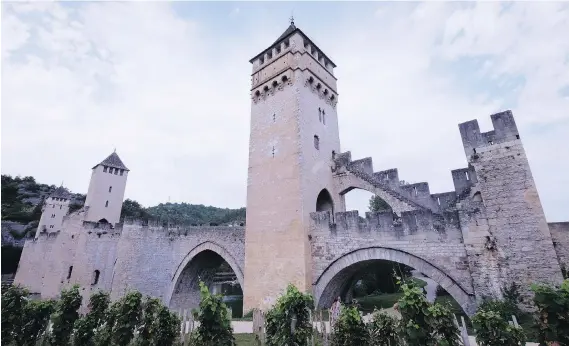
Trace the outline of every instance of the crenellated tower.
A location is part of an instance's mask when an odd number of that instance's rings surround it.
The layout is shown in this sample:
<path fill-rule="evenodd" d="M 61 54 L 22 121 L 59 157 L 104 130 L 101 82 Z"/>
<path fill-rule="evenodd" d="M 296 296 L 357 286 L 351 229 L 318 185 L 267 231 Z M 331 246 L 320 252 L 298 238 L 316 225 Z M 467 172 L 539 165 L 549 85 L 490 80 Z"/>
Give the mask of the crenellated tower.
<path fill-rule="evenodd" d="M 35 237 L 37 239 L 42 231 L 49 233 L 60 231 L 62 226 L 64 216 L 66 216 L 69 210 L 70 197 L 68 192 L 61 186 L 52 192 L 45 201 L 43 207 L 42 212 Z"/>
<path fill-rule="evenodd" d="M 459 199 L 458 209 L 474 287 L 478 298 L 485 296 L 502 297 L 502 290 L 514 282 L 518 284 L 527 303 L 530 299 L 529 285 L 536 282 L 558 283 L 562 281 L 562 275 L 549 229 L 530 166 L 511 110 L 491 115 L 494 130 L 487 132 L 481 132 L 477 121 L 473 120 L 459 125 L 464 148 L 469 164 L 468 168 L 453 171 L 453 178 Z"/>
<path fill-rule="evenodd" d="M 245 310 L 259 307 L 264 308 L 271 305 L 290 282 L 302 290 L 311 291 L 310 248 L 308 237 L 309 213 L 316 211 L 342 209 L 344 204 L 334 189 L 331 171 L 332 158 L 340 151 L 340 145 L 336 107 L 338 95 L 333 63 L 312 40 L 291 22 L 285 32 L 270 46 L 252 59 L 251 116 L 247 203 L 244 306 Z"/>
<path fill-rule="evenodd" d="M 111 224 L 119 223 L 129 169 L 124 164 L 115 151 L 114 152 L 101 162 L 92 168 L 92 174 L 85 203 L 86 211 L 85 221 L 98 222 L 107 222 Z"/>

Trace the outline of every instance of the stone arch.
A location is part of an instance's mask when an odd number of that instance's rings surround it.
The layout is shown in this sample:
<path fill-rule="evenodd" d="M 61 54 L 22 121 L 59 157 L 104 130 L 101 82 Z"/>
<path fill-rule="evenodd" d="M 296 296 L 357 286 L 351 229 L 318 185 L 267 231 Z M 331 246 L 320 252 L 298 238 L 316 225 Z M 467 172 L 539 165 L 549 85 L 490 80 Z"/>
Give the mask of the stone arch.
<path fill-rule="evenodd" d="M 333 262 L 319 275 L 317 279 L 313 284 L 313 289 L 316 305 L 321 308 L 330 306 L 334 298 L 337 297 L 344 288 L 346 280 L 353 276 L 357 271 L 361 265 L 376 260 L 386 260 L 407 265 L 421 272 L 436 282 L 448 292 L 460 305 L 467 314 L 471 315 L 475 312 L 476 304 L 474 296 L 467 293 L 453 278 L 431 263 L 419 257 L 398 249 L 382 247 L 369 247 L 359 249 L 345 254 Z"/>
<path fill-rule="evenodd" d="M 175 270 L 170 283 L 164 301 L 168 307 L 171 302 L 173 294 L 179 279 L 184 270 L 196 256 L 205 251 L 211 251 L 215 253 L 228 263 L 231 268 L 234 272 L 241 287 L 244 288 L 244 277 L 243 272 L 237 261 L 231 253 L 221 246 L 211 241 L 205 241 L 191 249 L 178 265 Z"/>
<path fill-rule="evenodd" d="M 334 214 L 334 203 L 331 195 L 327 189 L 322 189 L 318 195 L 316 201 L 316 211 L 318 212 L 323 211 L 327 211 L 331 212 L 332 217 Z"/>
<path fill-rule="evenodd" d="M 360 189 L 377 195 L 387 203 L 397 215 L 401 215 L 401 212 L 415 210 L 419 208 L 413 205 L 396 197 L 398 193 L 394 191 L 389 191 L 383 188 L 375 186 L 371 183 L 363 179 L 362 179 L 351 173 L 347 173 L 340 176 L 336 176 L 336 183 L 338 187 L 339 194 L 342 196 L 355 189 Z"/>

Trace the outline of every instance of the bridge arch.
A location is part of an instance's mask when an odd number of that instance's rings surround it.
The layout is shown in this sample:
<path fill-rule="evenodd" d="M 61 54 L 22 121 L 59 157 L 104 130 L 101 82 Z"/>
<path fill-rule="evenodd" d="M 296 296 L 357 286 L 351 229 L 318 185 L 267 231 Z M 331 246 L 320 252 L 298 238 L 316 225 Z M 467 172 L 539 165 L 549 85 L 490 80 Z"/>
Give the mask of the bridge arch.
<path fill-rule="evenodd" d="M 164 300 L 167 306 L 174 307 L 173 304 L 176 305 L 173 301 L 177 289 L 181 283 L 181 279 L 185 276 L 196 274 L 192 272 L 193 267 L 199 266 L 199 264 L 195 263 L 198 258 L 207 254 L 212 253 L 218 256 L 229 265 L 235 274 L 240 286 L 243 287 L 244 281 L 243 271 L 234 256 L 225 248 L 211 241 L 205 241 L 192 248 L 177 266 L 172 277 Z M 195 298 L 199 298 L 199 292 L 194 292 L 198 294 Z M 184 306 L 184 308 L 189 308 L 194 306 Z"/>
<path fill-rule="evenodd" d="M 313 284 L 313 292 L 317 306 L 321 308 L 328 307 L 332 304 L 334 298 L 340 295 L 345 286 L 347 281 L 364 265 L 376 260 L 385 260 L 407 265 L 421 272 L 436 282 L 448 292 L 460 305 L 467 315 L 471 315 L 475 312 L 476 304 L 474 296 L 469 294 L 450 276 L 431 263 L 421 258 L 401 250 L 383 247 L 370 247 L 366 248 L 361 248 L 343 255 L 330 264 L 318 277 Z"/>

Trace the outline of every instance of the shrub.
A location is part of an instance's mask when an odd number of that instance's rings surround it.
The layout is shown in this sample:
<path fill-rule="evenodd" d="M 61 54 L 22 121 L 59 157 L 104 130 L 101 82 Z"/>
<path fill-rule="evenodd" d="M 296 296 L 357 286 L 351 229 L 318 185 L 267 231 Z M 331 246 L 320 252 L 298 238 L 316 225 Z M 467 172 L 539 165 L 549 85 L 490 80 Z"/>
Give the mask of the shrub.
<path fill-rule="evenodd" d="M 477 332 L 476 341 L 479 346 L 512 346 L 525 345 L 526 338 L 522 328 L 511 325 L 497 312 L 489 310 L 479 309 L 472 319 L 473 325 Z"/>
<path fill-rule="evenodd" d="M 200 324 L 193 337 L 195 346 L 230 346 L 234 344 L 233 332 L 228 314 L 228 311 L 220 296 L 216 295 L 211 295 L 206 285 L 200 281 L 200 290 L 201 298 L 197 320 Z"/>
<path fill-rule="evenodd" d="M 293 285 L 289 285 L 285 294 L 278 299 L 274 307 L 266 313 L 266 328 L 267 346 L 298 345 L 306 345 L 308 339 L 312 334 L 312 324 L 310 318 L 310 312 L 314 307 L 314 302 L 311 295 L 302 293 Z"/>
<path fill-rule="evenodd" d="M 79 285 L 75 285 L 68 290 L 62 290 L 60 299 L 57 303 L 55 313 L 53 314 L 52 321 L 53 322 L 52 329 L 50 336 L 50 343 L 55 346 L 68 345 L 73 329 L 75 321 L 79 318 L 78 310 L 81 305 L 82 298 L 79 292 Z"/>
<path fill-rule="evenodd" d="M 403 294 L 398 303 L 400 312 L 402 317 L 401 322 L 401 336 L 407 345 L 412 346 L 419 346 L 429 345 L 434 342 L 434 336 L 432 335 L 429 317 L 430 313 L 429 308 L 431 304 L 427 300 L 420 288 L 408 283 L 404 283 L 401 287 Z"/>
<path fill-rule="evenodd" d="M 142 314 L 142 296 L 140 292 L 130 292 L 120 300 L 119 299 L 117 306 L 111 311 L 116 314 L 114 318 L 115 324 L 112 329 L 112 335 L 111 339 L 114 345 L 119 346 L 127 346 L 133 339 L 135 330 L 141 320 Z"/>
<path fill-rule="evenodd" d="M 75 322 L 75 328 L 73 342 L 74 346 L 89 346 L 94 345 L 94 337 L 98 330 L 100 329 L 106 315 L 106 311 L 110 302 L 109 294 L 101 291 L 97 292 L 90 296 L 89 305 L 90 311 L 84 316 L 79 319 Z"/>
<path fill-rule="evenodd" d="M 332 341 L 332 345 L 334 346 L 369 345 L 369 336 L 367 328 L 358 310 L 355 306 L 342 306 L 341 312 L 337 322 L 334 325 L 334 332 Z"/>
<path fill-rule="evenodd" d="M 46 329 L 51 315 L 55 310 L 56 302 L 52 300 L 47 300 L 43 301 L 30 301 L 24 306 L 23 313 L 24 317 L 23 322 L 23 327 L 19 334 L 21 337 L 21 345 L 35 345 L 42 336 L 46 333 Z"/>
<path fill-rule="evenodd" d="M 554 287 L 542 284 L 538 285 L 532 285 L 531 289 L 535 293 L 534 302 L 538 310 L 538 319 L 537 323 L 538 333 L 538 338 L 541 343 L 556 341 L 563 345 L 569 345 L 569 279 L 565 279 L 560 287 Z"/>
<path fill-rule="evenodd" d="M 429 324 L 436 340 L 435 343 L 438 346 L 457 346 L 461 345 L 461 336 L 458 328 L 454 321 L 453 313 L 449 308 L 441 304 L 435 303 L 428 308 L 429 316 Z"/>
<path fill-rule="evenodd" d="M 2 292 L 1 303 L 1 327 L 2 341 L 7 344 L 17 341 L 17 337 L 22 329 L 23 327 L 23 319 L 24 307 L 27 303 L 29 292 L 25 289 L 19 286 L 13 286 Z"/>
<path fill-rule="evenodd" d="M 180 325 L 180 321 L 177 316 L 172 313 L 155 298 L 146 297 L 146 298 L 143 304 L 143 316 L 141 320 L 141 323 L 138 328 L 138 336 L 136 341 L 136 345 L 141 346 L 169 346 L 173 344 L 177 336 Z"/>
<path fill-rule="evenodd" d="M 390 346 L 397 345 L 398 331 L 399 327 L 398 322 L 395 318 L 385 313 L 376 310 L 373 314 L 372 319 L 368 326 L 370 338 L 369 340 L 371 345 L 375 345 L 379 346 L 386 345 Z"/>

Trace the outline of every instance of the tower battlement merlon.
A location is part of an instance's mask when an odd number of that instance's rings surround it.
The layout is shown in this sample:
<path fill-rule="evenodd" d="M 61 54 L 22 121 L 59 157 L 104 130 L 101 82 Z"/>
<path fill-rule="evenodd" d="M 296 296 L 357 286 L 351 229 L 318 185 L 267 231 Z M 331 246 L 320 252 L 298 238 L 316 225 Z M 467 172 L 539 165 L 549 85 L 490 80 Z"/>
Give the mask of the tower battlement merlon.
<path fill-rule="evenodd" d="M 456 196 L 461 196 L 469 191 L 472 186 L 477 182 L 477 175 L 475 169 L 471 166 L 467 167 L 469 168 L 464 168 L 452 170 L 451 173 L 455 190 Z"/>
<path fill-rule="evenodd" d="M 476 149 L 506 142 L 520 139 L 519 133 L 514 118 L 513 113 L 509 110 L 503 112 L 492 114 L 491 118 L 494 130 L 486 132 L 481 132 L 477 120 L 473 120 L 459 124 L 459 128 L 466 156 L 469 157 L 476 153 Z"/>

